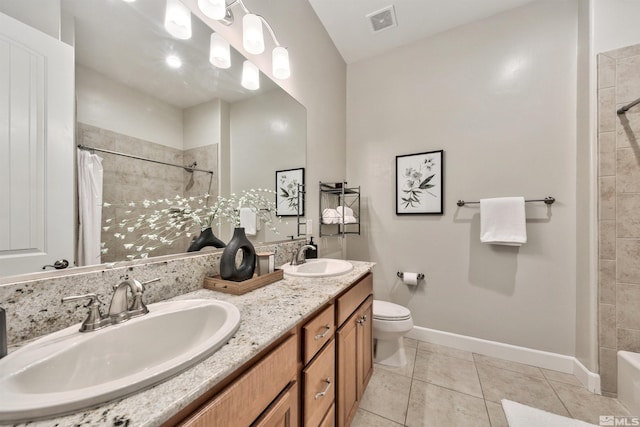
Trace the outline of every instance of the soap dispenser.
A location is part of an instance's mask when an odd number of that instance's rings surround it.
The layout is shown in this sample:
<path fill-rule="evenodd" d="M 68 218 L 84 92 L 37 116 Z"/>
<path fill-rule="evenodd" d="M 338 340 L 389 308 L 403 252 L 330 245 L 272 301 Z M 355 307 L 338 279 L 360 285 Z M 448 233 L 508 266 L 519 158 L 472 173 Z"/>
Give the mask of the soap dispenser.
<path fill-rule="evenodd" d="M 313 238 L 311 235 L 309 242 L 307 243 L 315 248 L 313 249 L 306 249 L 305 254 L 305 259 L 315 259 L 318 257 L 317 250 L 317 244 L 314 243 Z"/>

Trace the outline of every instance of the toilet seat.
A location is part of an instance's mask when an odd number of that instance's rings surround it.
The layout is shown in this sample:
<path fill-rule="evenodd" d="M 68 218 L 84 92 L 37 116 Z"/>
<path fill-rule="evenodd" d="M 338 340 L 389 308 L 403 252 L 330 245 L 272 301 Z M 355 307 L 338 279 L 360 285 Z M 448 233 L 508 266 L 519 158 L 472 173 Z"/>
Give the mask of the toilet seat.
<path fill-rule="evenodd" d="M 373 300 L 373 318 L 378 320 L 391 321 L 402 321 L 407 320 L 411 318 L 411 314 L 410 310 L 405 307 L 387 301 Z"/>

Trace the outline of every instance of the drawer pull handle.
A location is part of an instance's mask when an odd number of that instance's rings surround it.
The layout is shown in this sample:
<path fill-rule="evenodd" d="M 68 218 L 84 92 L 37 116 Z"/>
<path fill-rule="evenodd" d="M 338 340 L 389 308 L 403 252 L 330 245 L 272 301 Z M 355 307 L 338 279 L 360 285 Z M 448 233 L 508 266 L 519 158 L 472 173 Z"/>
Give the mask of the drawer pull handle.
<path fill-rule="evenodd" d="M 325 338 L 330 331 L 331 330 L 331 326 L 328 324 L 325 326 L 326 330 L 325 332 L 321 334 L 315 335 L 314 339 L 317 340 Z"/>
<path fill-rule="evenodd" d="M 321 397 L 325 396 L 329 390 L 331 386 L 331 379 L 328 377 L 325 381 L 327 384 L 326 389 L 321 392 L 316 393 L 315 398 L 315 400 L 319 399 Z"/>
<path fill-rule="evenodd" d="M 367 316 L 365 315 L 363 316 L 358 320 L 357 321 L 358 324 L 363 325 L 367 320 Z"/>

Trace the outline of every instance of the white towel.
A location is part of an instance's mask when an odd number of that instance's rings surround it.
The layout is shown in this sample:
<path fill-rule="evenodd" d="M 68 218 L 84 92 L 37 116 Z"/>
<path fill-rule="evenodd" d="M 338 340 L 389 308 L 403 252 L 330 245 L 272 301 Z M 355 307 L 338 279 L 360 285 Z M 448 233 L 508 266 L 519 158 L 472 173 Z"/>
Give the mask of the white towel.
<path fill-rule="evenodd" d="M 351 208 L 344 206 L 338 206 L 336 209 L 336 210 L 340 216 L 344 215 L 345 217 L 349 216 L 353 216 L 353 211 Z"/>
<path fill-rule="evenodd" d="M 527 242 L 525 211 L 525 203 L 523 197 L 506 197 L 504 198 L 481 199 L 480 204 L 481 226 L 480 236 L 481 242 L 495 244 L 515 246 L 520 246 Z"/>
<path fill-rule="evenodd" d="M 357 221 L 355 217 L 356 216 L 349 215 L 345 215 L 344 218 L 344 222 L 345 224 L 356 223 Z"/>
<path fill-rule="evenodd" d="M 330 209 L 328 208 L 323 210 L 322 216 L 322 220 L 324 224 L 336 224 L 340 223 L 340 221 L 341 215 L 335 210 L 337 209 Z"/>
<path fill-rule="evenodd" d="M 251 236 L 255 236 L 257 227 L 257 217 L 255 212 L 250 208 L 240 208 L 240 226 L 245 229 L 245 234 Z"/>

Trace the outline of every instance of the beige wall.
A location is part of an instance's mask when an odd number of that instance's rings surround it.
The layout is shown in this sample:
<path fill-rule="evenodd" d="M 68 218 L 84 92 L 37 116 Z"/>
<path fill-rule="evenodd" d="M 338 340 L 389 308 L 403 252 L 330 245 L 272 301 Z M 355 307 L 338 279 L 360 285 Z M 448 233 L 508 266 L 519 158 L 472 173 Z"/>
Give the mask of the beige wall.
<path fill-rule="evenodd" d="M 305 180 L 308 185 L 306 210 L 312 215 L 319 216 L 318 181 L 340 181 L 346 178 L 345 150 L 346 126 L 346 65 L 308 2 L 297 0 L 279 0 L 275 2 L 262 2 L 253 0 L 244 2 L 252 11 L 265 17 L 273 27 L 279 40 L 289 51 L 292 75 L 288 80 L 276 82 L 307 109 L 307 144 Z M 256 63 L 265 74 L 271 76 L 271 42 L 266 40 L 266 52 L 261 55 L 251 55 L 242 50 L 240 18 L 230 28 L 207 18 L 199 12 L 196 0 L 184 0 L 194 13 L 225 37 L 239 51 Z M 321 255 L 341 257 L 341 241 L 335 237 L 320 240 Z M 240 17 L 241 12 L 233 10 Z"/>
<path fill-rule="evenodd" d="M 183 110 L 149 95 L 145 94 L 113 80 L 92 69 L 78 65 L 76 69 L 76 97 L 77 121 L 144 140 L 152 141 L 156 143 L 181 150 L 183 149 Z"/>
<path fill-rule="evenodd" d="M 617 391 L 617 366 L 616 351 L 621 350 L 640 352 L 640 254 L 640 108 L 634 107 L 623 115 L 616 115 L 616 109 L 640 97 L 640 44 L 600 54 L 598 58 L 598 93 L 599 191 L 599 230 L 600 234 L 599 255 L 599 335 L 600 370 L 603 391 L 613 393 Z"/>
<path fill-rule="evenodd" d="M 254 188 L 275 189 L 275 171 L 305 167 L 306 155 L 306 110 L 296 102 L 283 90 L 273 90 L 258 96 L 230 104 L 231 128 L 231 193 Z M 274 223 L 279 233 L 275 233 L 263 226 L 256 236 L 251 237 L 252 241 L 269 241 L 282 240 L 291 235 L 297 235 L 296 217 L 288 217 Z"/>
<path fill-rule="evenodd" d="M 575 0 L 534 3 L 433 37 L 348 66 L 347 157 L 348 182 L 362 185 L 364 235 L 349 242 L 348 258 L 377 261 L 374 283 L 375 296 L 408 306 L 419 326 L 569 355 L 575 353 L 576 233 L 576 56 L 578 8 Z M 445 150 L 445 214 L 441 216 L 395 216 L 395 156 L 438 149 Z M 479 209 L 472 206 L 457 208 L 455 201 L 523 194 L 526 198 L 556 197 L 557 202 L 549 209 L 542 203 L 527 204 L 528 243 L 518 249 L 479 243 Z M 427 281 L 412 290 L 398 282 L 395 272 L 404 270 L 424 273 Z"/>

